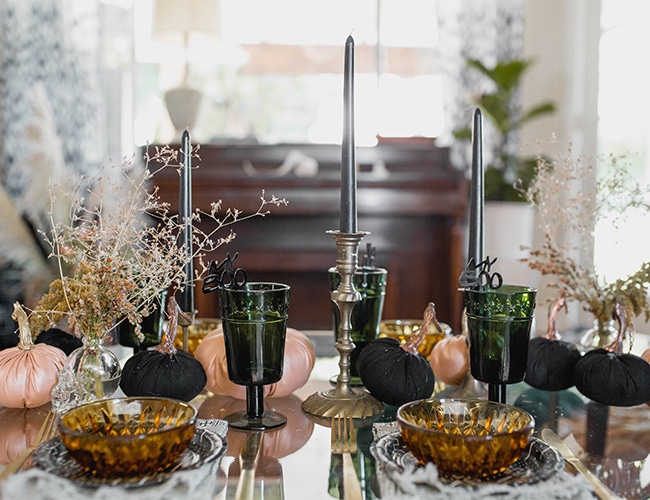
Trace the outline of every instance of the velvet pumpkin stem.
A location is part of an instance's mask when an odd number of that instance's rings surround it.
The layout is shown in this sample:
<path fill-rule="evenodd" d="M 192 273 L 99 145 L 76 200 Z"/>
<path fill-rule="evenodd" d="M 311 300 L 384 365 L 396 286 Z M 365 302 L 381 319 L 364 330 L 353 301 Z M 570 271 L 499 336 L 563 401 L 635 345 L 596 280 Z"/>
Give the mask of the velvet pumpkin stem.
<path fill-rule="evenodd" d="M 563 288 L 560 292 L 560 296 L 553 302 L 549 308 L 547 333 L 542 337 L 551 340 L 561 340 L 556 325 L 556 320 L 560 310 L 564 309 L 566 314 L 568 311 L 568 307 L 566 301 L 566 290 Z"/>
<path fill-rule="evenodd" d="M 427 306 L 424 313 L 424 321 L 416 335 L 412 335 L 408 341 L 400 346 L 403 350 L 412 354 L 418 354 L 418 347 L 426 336 L 428 332 L 430 324 L 433 323 L 439 333 L 442 333 L 442 328 L 437 320 L 434 303 L 430 302 Z"/>
<path fill-rule="evenodd" d="M 35 346 L 32 336 L 27 315 L 21 304 L 18 302 L 14 302 L 14 310 L 11 317 L 19 324 L 19 342 L 17 347 L 22 350 L 32 350 Z"/>
<path fill-rule="evenodd" d="M 181 311 L 175 298 L 175 295 L 171 295 L 168 299 L 167 304 L 167 315 L 169 319 L 168 323 L 167 332 L 163 333 L 163 337 L 161 343 L 156 347 L 156 351 L 173 356 L 177 351 L 174 345 L 174 341 L 177 333 L 178 317 L 179 312 L 187 319 L 191 321 L 192 320 Z"/>
<path fill-rule="evenodd" d="M 619 355 L 622 353 L 623 341 L 625 337 L 625 334 L 628 328 L 627 315 L 625 308 L 620 301 L 616 301 L 613 317 L 617 321 L 619 326 L 617 335 L 613 342 L 604 349 L 608 351 Z"/>

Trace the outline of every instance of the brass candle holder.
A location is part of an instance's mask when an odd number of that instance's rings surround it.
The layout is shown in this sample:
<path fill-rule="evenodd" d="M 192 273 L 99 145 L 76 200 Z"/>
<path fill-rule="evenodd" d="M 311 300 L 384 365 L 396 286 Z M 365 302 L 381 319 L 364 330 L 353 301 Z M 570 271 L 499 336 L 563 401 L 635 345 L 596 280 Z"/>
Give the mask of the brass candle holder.
<path fill-rule="evenodd" d="M 350 356 L 355 347 L 351 337 L 351 314 L 354 307 L 361 299 L 361 294 L 353 287 L 353 277 L 357 268 L 359 243 L 368 232 L 342 233 L 338 231 L 327 231 L 334 237 L 337 247 L 337 269 L 341 278 L 338 288 L 331 293 L 331 298 L 339 310 L 340 316 L 339 330 L 337 334 L 337 341 L 335 346 L 339 354 L 339 374 L 336 381 L 336 386 L 330 389 L 317 392 L 309 396 L 302 404 L 302 408 L 305 412 L 319 417 L 348 416 L 355 418 L 364 418 L 373 416 L 382 411 L 383 404 L 363 389 L 351 387 L 350 363 Z"/>

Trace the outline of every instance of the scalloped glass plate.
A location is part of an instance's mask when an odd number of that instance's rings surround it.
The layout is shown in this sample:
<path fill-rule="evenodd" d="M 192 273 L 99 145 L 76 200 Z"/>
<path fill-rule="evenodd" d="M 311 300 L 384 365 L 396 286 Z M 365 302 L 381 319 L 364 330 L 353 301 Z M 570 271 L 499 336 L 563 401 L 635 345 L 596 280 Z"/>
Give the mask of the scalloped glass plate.
<path fill-rule="evenodd" d="M 163 483 L 171 477 L 173 473 L 196 469 L 210 462 L 221 459 L 226 451 L 226 441 L 216 433 L 209 426 L 199 427 L 197 421 L 197 429 L 190 443 L 177 462 L 169 471 L 148 476 L 126 477 L 115 479 L 107 479 L 94 476 L 71 457 L 58 436 L 42 444 L 32 453 L 31 460 L 33 466 L 57 476 L 62 477 L 90 488 L 97 488 L 101 486 L 120 486 L 126 488 L 135 488 Z"/>
<path fill-rule="evenodd" d="M 518 461 L 501 474 L 485 479 L 477 479 L 469 478 L 449 480 L 441 477 L 442 482 L 461 484 L 465 486 L 478 486 L 495 483 L 512 485 L 523 484 L 532 484 L 547 480 L 564 468 L 564 460 L 558 451 L 543 441 L 532 437 L 528 446 Z M 377 461 L 386 465 L 397 472 L 405 470 L 412 470 L 421 465 L 407 448 L 401 437 L 399 432 L 393 432 L 382 437 L 372 444 L 371 450 Z"/>

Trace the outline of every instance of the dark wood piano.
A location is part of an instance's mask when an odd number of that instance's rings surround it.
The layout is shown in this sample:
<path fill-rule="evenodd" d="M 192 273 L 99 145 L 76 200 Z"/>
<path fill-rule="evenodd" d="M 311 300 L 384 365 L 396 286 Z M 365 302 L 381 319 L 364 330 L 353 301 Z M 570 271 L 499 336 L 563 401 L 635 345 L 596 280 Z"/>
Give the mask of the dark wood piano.
<path fill-rule="evenodd" d="M 202 145 L 193 165 L 193 205 L 207 211 L 211 203 L 221 200 L 224 208 L 237 208 L 246 213 L 254 212 L 259 205 L 262 192 L 289 200 L 288 206 L 271 207 L 271 214 L 238 222 L 231 227 L 237 235 L 235 241 L 221 247 L 209 260 L 222 260 L 227 253 L 239 252 L 237 266 L 246 269 L 250 280 L 280 281 L 291 285 L 290 326 L 304 330 L 332 330 L 332 318 L 328 276 L 328 269 L 336 264 L 336 244 L 327 231 L 339 229 L 340 145 Z M 376 248 L 376 265 L 388 269 L 388 281 L 383 318 L 420 318 L 428 302 L 434 301 L 440 321 L 449 323 L 457 331 L 460 325 L 462 298 L 457 283 L 465 257 L 463 238 L 467 206 L 467 186 L 463 175 L 450 165 L 447 148 L 436 147 L 432 141 L 390 141 L 371 147 L 357 147 L 358 182 L 358 230 L 369 232 L 360 243 L 360 260 L 368 242 Z M 175 169 L 167 169 L 153 179 L 159 187 L 162 199 L 171 203 L 173 212 L 178 210 L 179 177 Z M 200 317 L 219 317 L 217 294 L 203 294 L 197 286 L 196 305 Z M 298 166 L 285 175 L 279 175 L 279 170 L 293 161 Z M 313 169 L 317 162 L 318 170 L 315 175 L 305 175 L 304 167 Z"/>

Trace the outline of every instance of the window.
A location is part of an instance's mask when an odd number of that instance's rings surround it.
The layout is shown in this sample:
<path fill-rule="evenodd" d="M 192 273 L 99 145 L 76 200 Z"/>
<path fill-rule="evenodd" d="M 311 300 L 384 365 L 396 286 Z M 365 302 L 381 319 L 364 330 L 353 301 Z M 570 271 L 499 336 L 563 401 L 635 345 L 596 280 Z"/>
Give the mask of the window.
<path fill-rule="evenodd" d="M 630 164 L 630 171 L 641 184 L 650 182 L 650 103 L 647 98 L 647 90 L 650 86 L 650 68 L 645 64 L 639 48 L 650 46 L 650 34 L 645 21 L 650 15 L 650 3 L 640 0 L 601 0 L 601 17 L 600 68 L 598 110 L 598 139 L 599 155 L 624 155 L 626 163 Z M 640 264 L 648 259 L 648 251 L 645 245 L 640 244 L 639 231 L 648 226 L 647 215 L 637 214 L 631 216 L 617 231 L 609 221 L 604 221 L 596 227 L 595 259 L 597 271 L 609 282 L 624 277 L 638 270 Z"/>
<path fill-rule="evenodd" d="M 220 45 L 197 52 L 189 51 L 188 82 L 204 91 L 204 98 L 192 137 L 199 142 L 253 141 L 261 143 L 302 142 L 341 143 L 344 48 L 349 33 L 355 38 L 355 84 L 356 140 L 359 145 L 373 145 L 378 135 L 394 137 L 436 137 L 442 129 L 441 81 L 436 72 L 437 23 L 435 1 L 422 0 L 220 0 Z M 136 34 L 136 143 L 169 142 L 173 136 L 173 127 L 167 115 L 161 94 L 182 82 L 185 66 L 183 49 L 157 43 L 151 39 L 153 0 L 134 2 Z"/>

